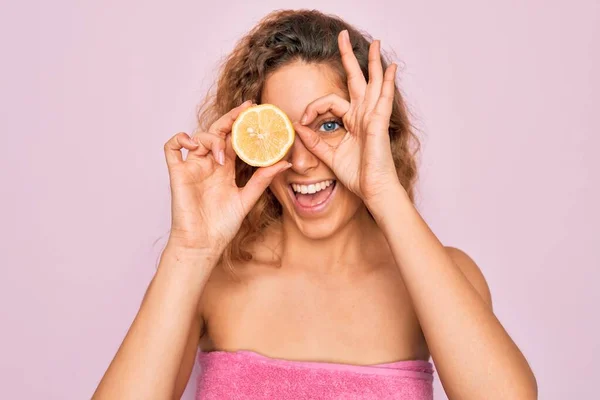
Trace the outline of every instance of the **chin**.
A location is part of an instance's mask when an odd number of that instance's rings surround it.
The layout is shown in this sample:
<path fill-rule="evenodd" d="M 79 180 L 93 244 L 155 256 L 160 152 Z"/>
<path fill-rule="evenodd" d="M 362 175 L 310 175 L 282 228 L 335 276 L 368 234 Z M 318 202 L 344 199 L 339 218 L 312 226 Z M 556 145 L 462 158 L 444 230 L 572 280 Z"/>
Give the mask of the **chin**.
<path fill-rule="evenodd" d="M 297 228 L 304 237 L 315 240 L 325 239 L 334 235 L 345 224 L 336 217 L 325 218 L 321 220 L 315 220 L 307 221 L 300 219 L 296 216 L 292 216 L 293 219 Z"/>

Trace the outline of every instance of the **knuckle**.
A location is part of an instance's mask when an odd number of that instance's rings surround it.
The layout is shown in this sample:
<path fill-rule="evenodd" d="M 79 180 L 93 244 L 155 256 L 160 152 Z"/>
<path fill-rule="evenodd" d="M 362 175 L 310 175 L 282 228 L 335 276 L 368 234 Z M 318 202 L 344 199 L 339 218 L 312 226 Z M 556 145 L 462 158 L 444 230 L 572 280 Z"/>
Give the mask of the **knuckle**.
<path fill-rule="evenodd" d="M 205 134 L 204 138 L 208 141 L 212 143 L 219 143 L 224 140 L 223 139 L 220 135 L 214 133 L 210 133 L 210 132 Z"/>
<path fill-rule="evenodd" d="M 199 140 L 203 141 L 210 140 L 215 135 L 209 132 L 201 132 L 196 134 Z"/>
<path fill-rule="evenodd" d="M 169 146 L 175 139 L 177 135 L 177 134 L 172 136 L 164 143 L 164 147 L 165 149 L 169 147 Z"/>

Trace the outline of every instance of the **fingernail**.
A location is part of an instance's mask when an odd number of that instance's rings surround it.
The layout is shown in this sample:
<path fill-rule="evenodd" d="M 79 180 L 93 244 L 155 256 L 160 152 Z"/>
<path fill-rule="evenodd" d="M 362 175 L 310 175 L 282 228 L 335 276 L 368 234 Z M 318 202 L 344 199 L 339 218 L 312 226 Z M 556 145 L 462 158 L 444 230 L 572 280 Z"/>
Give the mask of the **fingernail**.
<path fill-rule="evenodd" d="M 218 156 L 217 156 L 219 164 L 224 165 L 225 160 L 224 156 L 224 152 L 225 151 L 221 150 L 218 152 Z"/>
<path fill-rule="evenodd" d="M 301 119 L 301 123 L 303 126 L 306 122 L 308 117 L 307 114 L 304 114 L 302 118 Z"/>
<path fill-rule="evenodd" d="M 195 147 L 199 145 L 194 139 L 193 137 L 190 137 L 189 140 L 192 145 L 193 146 Z"/>
<path fill-rule="evenodd" d="M 349 34 L 348 30 L 344 30 L 343 33 L 344 36 L 347 41 L 351 40 L 349 38 Z"/>

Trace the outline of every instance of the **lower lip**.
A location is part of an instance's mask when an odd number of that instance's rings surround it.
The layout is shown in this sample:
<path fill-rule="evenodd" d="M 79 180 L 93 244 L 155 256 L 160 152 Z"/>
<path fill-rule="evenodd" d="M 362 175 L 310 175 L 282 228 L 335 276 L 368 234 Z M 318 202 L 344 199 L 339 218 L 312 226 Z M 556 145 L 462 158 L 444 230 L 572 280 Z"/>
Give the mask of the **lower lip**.
<path fill-rule="evenodd" d="M 288 184 L 288 189 L 294 205 L 295 209 L 297 213 L 303 216 L 313 216 L 316 214 L 323 212 L 332 200 L 337 190 L 337 181 L 333 182 L 334 187 L 327 199 L 326 199 L 321 203 L 317 205 L 311 207 L 307 207 L 303 206 L 298 202 L 295 194 L 291 187 Z"/>

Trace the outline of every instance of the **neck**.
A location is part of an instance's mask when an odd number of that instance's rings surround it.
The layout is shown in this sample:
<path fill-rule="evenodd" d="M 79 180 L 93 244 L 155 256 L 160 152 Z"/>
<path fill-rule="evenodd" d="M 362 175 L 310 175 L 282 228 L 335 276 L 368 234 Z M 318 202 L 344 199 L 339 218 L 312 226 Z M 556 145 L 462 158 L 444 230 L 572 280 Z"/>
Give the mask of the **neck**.
<path fill-rule="evenodd" d="M 348 222 L 332 235 L 324 238 L 316 239 L 306 237 L 292 220 L 284 216 L 282 221 L 283 239 L 281 257 L 282 267 L 320 274 L 342 274 L 355 272 L 359 269 L 367 268 L 388 252 L 382 252 L 382 244 L 388 245 L 382 232 L 368 212 L 363 204 Z"/>

